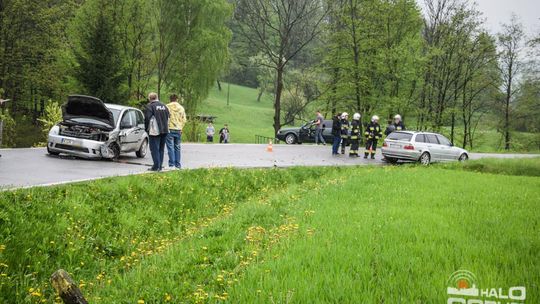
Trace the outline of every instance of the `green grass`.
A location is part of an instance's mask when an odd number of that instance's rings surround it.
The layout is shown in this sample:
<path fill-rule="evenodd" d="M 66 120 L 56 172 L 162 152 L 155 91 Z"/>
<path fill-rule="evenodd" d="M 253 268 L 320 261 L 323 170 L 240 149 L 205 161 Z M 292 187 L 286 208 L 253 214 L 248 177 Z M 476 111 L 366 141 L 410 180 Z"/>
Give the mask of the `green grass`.
<path fill-rule="evenodd" d="M 391 166 L 385 167 L 258 169 L 243 170 L 225 169 L 199 170 L 116 178 L 80 184 L 22 190 L 0 193 L 0 247 L 0 266 L 0 295 L 0 303 L 28 303 L 55 299 L 47 278 L 57 268 L 65 268 L 79 281 L 91 303 L 163 303 L 331 303 L 446 303 L 446 279 L 457 269 L 468 269 L 476 274 L 480 288 L 496 287 L 527 286 L 527 304 L 540 302 L 540 228 L 537 224 L 540 220 L 540 179 L 536 177 L 478 173 L 437 167 Z"/>
<path fill-rule="evenodd" d="M 440 166 L 445 168 L 486 173 L 499 174 L 523 176 L 533 176 L 540 177 L 540 158 L 527 158 L 505 159 L 493 159 L 487 158 L 483 159 L 456 163 L 441 164 Z"/>

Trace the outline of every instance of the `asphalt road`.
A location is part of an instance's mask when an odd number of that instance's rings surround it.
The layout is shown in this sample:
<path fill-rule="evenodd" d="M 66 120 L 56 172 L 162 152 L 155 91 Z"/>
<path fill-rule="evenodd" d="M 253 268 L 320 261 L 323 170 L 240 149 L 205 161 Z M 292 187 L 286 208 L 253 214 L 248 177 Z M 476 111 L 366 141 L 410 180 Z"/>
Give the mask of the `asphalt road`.
<path fill-rule="evenodd" d="M 44 148 L 33 148 L 29 149 L 8 149 L 0 150 L 0 188 L 5 189 L 12 188 L 49 185 L 109 177 L 144 173 L 151 165 L 151 159 L 150 155 L 143 159 L 136 158 L 134 153 L 122 156 L 118 162 L 103 160 L 86 160 L 63 156 L 49 156 Z M 183 168 L 193 169 L 197 168 L 228 167 L 248 168 L 253 167 L 325 166 L 384 164 L 379 153 L 374 160 L 364 160 L 363 158 L 351 159 L 347 156 L 332 157 L 330 153 L 330 146 L 299 145 L 274 145 L 273 152 L 266 152 L 266 145 L 244 144 L 229 144 L 225 145 L 213 144 L 183 144 L 182 151 L 182 160 Z M 478 154 L 472 153 L 469 158 L 474 159 L 488 157 L 503 158 L 534 157 L 539 155 L 521 154 Z M 168 164 L 166 155 L 164 164 Z"/>

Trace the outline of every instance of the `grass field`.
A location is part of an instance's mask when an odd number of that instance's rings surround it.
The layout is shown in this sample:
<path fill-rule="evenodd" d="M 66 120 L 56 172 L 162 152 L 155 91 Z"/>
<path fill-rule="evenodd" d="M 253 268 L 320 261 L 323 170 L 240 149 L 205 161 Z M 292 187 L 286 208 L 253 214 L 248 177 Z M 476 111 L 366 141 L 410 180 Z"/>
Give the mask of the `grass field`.
<path fill-rule="evenodd" d="M 446 303 L 446 280 L 455 270 L 466 269 L 476 274 L 480 287 L 496 287 L 527 286 L 527 303 L 540 303 L 540 199 L 539 158 L 520 164 L 516 161 L 509 165 L 491 161 L 470 162 L 479 172 L 469 172 L 467 168 L 447 166 L 419 167 L 415 166 L 336 168 L 300 168 L 265 170 L 212 169 L 116 178 L 78 184 L 20 190 L 0 193 L 0 303 L 34 303 L 55 301 L 55 295 L 48 282 L 49 274 L 63 267 L 77 280 L 90 303 Z M 533 168 L 521 177 L 519 167 Z"/>

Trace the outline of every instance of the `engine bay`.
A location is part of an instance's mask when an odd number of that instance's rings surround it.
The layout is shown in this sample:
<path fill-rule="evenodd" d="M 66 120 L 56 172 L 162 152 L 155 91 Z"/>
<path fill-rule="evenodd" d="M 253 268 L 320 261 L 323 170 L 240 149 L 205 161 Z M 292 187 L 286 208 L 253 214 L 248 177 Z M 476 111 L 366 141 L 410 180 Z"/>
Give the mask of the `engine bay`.
<path fill-rule="evenodd" d="M 109 137 L 109 132 L 102 130 L 98 128 L 81 125 L 74 125 L 61 123 L 59 126 L 59 134 L 63 136 L 97 141 L 104 142 L 108 141 Z"/>

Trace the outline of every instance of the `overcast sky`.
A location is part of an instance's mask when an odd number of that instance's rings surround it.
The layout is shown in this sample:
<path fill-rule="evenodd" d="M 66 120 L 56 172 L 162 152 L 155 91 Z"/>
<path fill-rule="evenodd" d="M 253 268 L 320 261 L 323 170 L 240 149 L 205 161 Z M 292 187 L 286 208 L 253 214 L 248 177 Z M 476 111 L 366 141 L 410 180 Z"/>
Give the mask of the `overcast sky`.
<path fill-rule="evenodd" d="M 501 23 L 507 23 L 510 19 L 511 14 L 514 13 L 519 17 L 524 26 L 525 32 L 528 36 L 540 34 L 540 0 L 467 0 L 478 4 L 478 9 L 482 12 L 485 19 L 487 28 L 493 33 L 497 33 L 501 28 Z M 422 8 L 425 0 L 417 0 Z"/>
<path fill-rule="evenodd" d="M 483 12 L 487 22 L 488 29 L 493 32 L 496 32 L 500 30 L 500 24 L 508 22 L 512 13 L 515 13 L 520 19 L 524 26 L 526 34 L 529 35 L 540 33 L 540 0 L 475 0 L 478 4 L 479 10 Z"/>

